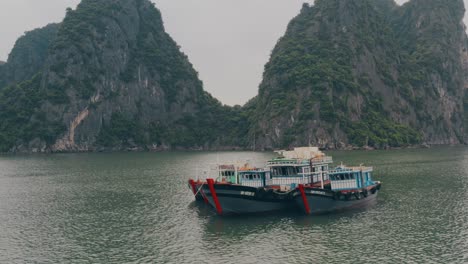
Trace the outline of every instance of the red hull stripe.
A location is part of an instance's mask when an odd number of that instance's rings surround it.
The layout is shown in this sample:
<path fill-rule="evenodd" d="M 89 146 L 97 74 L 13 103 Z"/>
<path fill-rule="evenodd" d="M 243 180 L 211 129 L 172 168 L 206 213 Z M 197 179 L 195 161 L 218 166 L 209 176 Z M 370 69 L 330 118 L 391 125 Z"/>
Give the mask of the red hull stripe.
<path fill-rule="evenodd" d="M 305 192 L 304 188 L 305 187 L 301 184 L 300 183 L 298 187 L 301 194 L 305 210 L 306 214 L 310 214 L 311 212 L 308 202 Z"/>
<path fill-rule="evenodd" d="M 209 202 L 206 196 L 203 191 L 202 189 L 201 192 L 201 193 L 204 200 L 205 204 L 209 204 Z"/>
<path fill-rule="evenodd" d="M 214 186 L 214 180 L 212 179 L 207 179 L 207 181 L 212 197 L 216 207 L 217 212 L 220 216 L 222 213 L 222 209 L 217 196 Z"/>
<path fill-rule="evenodd" d="M 196 192 L 196 187 L 195 183 L 193 179 L 191 179 L 190 178 L 189 183 L 191 186 L 193 194 L 196 195 L 196 194 L 197 190 Z"/>

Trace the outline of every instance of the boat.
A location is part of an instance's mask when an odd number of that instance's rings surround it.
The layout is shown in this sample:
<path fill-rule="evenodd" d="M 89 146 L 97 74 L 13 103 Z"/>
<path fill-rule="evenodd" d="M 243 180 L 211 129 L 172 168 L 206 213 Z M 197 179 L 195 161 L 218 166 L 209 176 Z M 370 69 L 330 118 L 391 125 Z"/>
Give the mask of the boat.
<path fill-rule="evenodd" d="M 315 147 L 303 147 L 287 151 L 277 151 L 279 156 L 268 161 L 264 168 L 253 167 L 247 164 L 242 166 L 228 165 L 219 165 L 216 179 L 208 178 L 204 181 L 198 180 L 189 180 L 189 185 L 197 200 L 202 200 L 213 207 L 218 215 L 223 215 L 261 213 L 286 210 L 301 210 L 307 214 L 324 213 L 359 206 L 374 200 L 380 187 L 380 182 L 374 182 L 371 177 L 372 167 L 348 167 L 341 165 L 334 169 L 329 168 L 333 161 L 332 157 L 326 155 Z"/>
<path fill-rule="evenodd" d="M 209 204 L 213 206 L 219 215 L 245 214 L 254 213 L 261 213 L 273 211 L 286 210 L 291 204 L 291 200 L 288 194 L 289 190 L 286 191 L 279 186 L 271 184 L 271 175 L 269 171 L 258 168 L 240 168 L 238 172 L 237 183 L 218 181 L 211 179 L 207 179 L 207 184 L 203 185 L 202 190 L 206 196 Z"/>
<path fill-rule="evenodd" d="M 380 181 L 373 181 L 371 175 L 374 168 L 361 166 L 357 167 L 347 167 L 342 165 L 328 172 L 330 180 L 330 185 L 326 185 L 325 188 L 317 188 L 313 186 L 304 185 L 300 184 L 293 195 L 293 199 L 305 214 L 318 214 L 334 212 L 352 208 L 360 208 L 370 204 L 376 199 L 377 194 L 381 187 Z"/>
<path fill-rule="evenodd" d="M 231 164 L 224 164 L 220 165 L 217 165 L 217 169 L 218 175 L 217 179 L 220 179 L 221 182 L 228 182 L 237 183 L 237 173 L 236 166 Z M 207 197 L 205 195 L 202 189 L 202 186 L 207 183 L 206 182 L 199 179 L 195 180 L 193 179 L 189 179 L 188 184 L 188 186 L 191 190 L 194 195 L 196 200 L 199 201 L 203 201 L 206 203 L 208 203 Z"/>

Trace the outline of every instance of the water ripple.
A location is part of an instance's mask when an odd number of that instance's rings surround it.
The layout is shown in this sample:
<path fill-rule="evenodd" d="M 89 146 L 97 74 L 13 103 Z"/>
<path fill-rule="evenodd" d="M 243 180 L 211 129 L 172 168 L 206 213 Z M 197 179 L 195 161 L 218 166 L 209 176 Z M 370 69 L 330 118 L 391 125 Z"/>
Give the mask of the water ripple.
<path fill-rule="evenodd" d="M 80 154 L 39 156 L 0 156 L 0 263 L 349 263 L 353 262 L 388 263 L 468 263 L 468 151 L 464 148 L 438 148 L 429 150 L 410 150 L 366 152 L 333 152 L 335 160 L 351 164 L 367 163 L 376 166 L 376 177 L 384 183 L 377 203 L 365 209 L 330 215 L 306 217 L 300 213 L 290 212 L 259 216 L 233 217 L 218 217 L 209 207 L 194 201 L 185 183 L 197 166 L 218 160 L 238 160 L 243 159 L 262 160 L 272 157 L 270 153 L 230 152 L 216 153 L 191 153 L 187 152 L 155 153 Z"/>

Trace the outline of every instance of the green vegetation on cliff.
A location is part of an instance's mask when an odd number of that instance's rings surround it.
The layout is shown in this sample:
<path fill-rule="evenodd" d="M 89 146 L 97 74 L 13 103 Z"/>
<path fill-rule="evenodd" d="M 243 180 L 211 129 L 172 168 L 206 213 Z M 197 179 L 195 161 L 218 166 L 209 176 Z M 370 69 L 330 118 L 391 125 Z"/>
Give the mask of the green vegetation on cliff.
<path fill-rule="evenodd" d="M 21 85 L 8 87 L 0 96 L 0 116 L 9 116 L 0 127 L 1 151 L 13 150 L 24 151 L 35 149 L 42 151 L 87 151 L 101 149 L 128 149 L 191 148 L 238 147 L 247 145 L 246 135 L 249 126 L 241 108 L 225 106 L 203 90 L 203 85 L 192 65 L 176 43 L 165 31 L 159 10 L 149 0 L 83 0 L 75 10 L 68 9 L 66 16 L 51 41 L 47 56 L 48 62 L 34 80 L 25 79 Z M 18 106 L 7 104 L 12 101 L 21 102 Z M 22 65 L 15 67 L 20 70 Z"/>
<path fill-rule="evenodd" d="M 31 80 L 23 82 L 17 85 L 8 86 L 0 90 L 0 152 L 4 152 L 8 151 L 18 143 L 18 138 L 26 142 L 37 138 L 43 140 L 49 144 L 52 144 L 57 136 L 65 129 L 63 125 L 59 123 L 51 123 L 46 120 L 44 114 L 38 114 L 33 118 L 32 116 L 41 111 L 37 111 L 47 96 L 39 88 L 41 74 L 36 74 Z"/>
<path fill-rule="evenodd" d="M 285 34 L 278 42 L 265 69 L 258 96 L 242 107 L 226 107 L 203 90 L 203 85 L 192 65 L 176 43 L 165 31 L 160 11 L 149 0 L 82 0 L 76 10 L 68 9 L 64 21 L 60 24 L 29 32 L 18 40 L 6 64 L 0 66 L 0 151 L 75 151 L 183 148 L 187 149 L 246 148 L 254 145 L 258 148 L 273 148 L 303 145 L 316 145 L 326 148 L 343 148 L 353 146 L 396 147 L 422 143 L 438 144 L 463 142 L 468 118 L 465 114 L 468 100 L 465 94 L 468 43 L 462 22 L 464 10 L 462 0 L 413 0 L 400 7 L 392 0 L 316 0 L 314 6 L 304 5 L 299 15 L 291 21 Z"/>
<path fill-rule="evenodd" d="M 437 0 L 423 2 L 414 0 L 399 8 L 392 0 L 316 0 L 314 6 L 304 5 L 299 15 L 292 20 L 285 35 L 279 40 L 265 68 L 264 79 L 260 87 L 255 120 L 249 134 L 259 134 L 262 147 L 286 147 L 294 145 L 314 144 L 324 147 L 339 148 L 349 144 L 357 146 L 370 146 L 379 148 L 406 146 L 424 142 L 437 143 L 463 141 L 459 135 L 463 134 L 460 127 L 462 116 L 460 95 L 463 91 L 464 70 L 459 58 L 462 47 L 466 47 L 466 35 L 461 25 L 463 1 L 453 1 L 448 6 Z M 440 113 L 452 111 L 450 121 Z"/>
<path fill-rule="evenodd" d="M 12 50 L 9 55 L 8 60 L 4 65 L 0 66 L 0 89 L 7 85 L 21 82 L 25 80 L 29 80 L 41 70 L 47 57 L 50 44 L 54 41 L 59 25 L 57 24 L 49 24 L 47 26 L 27 32 L 17 40 Z"/>

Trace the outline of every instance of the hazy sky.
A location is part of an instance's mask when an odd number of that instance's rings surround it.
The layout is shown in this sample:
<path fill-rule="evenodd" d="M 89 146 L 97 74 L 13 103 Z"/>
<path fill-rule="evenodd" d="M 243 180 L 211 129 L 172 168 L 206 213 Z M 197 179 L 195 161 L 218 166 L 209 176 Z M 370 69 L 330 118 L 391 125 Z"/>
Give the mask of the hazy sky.
<path fill-rule="evenodd" d="M 270 53 L 279 37 L 284 34 L 287 24 L 299 11 L 303 2 L 312 2 L 312 0 L 153 0 L 162 13 L 166 29 L 187 54 L 204 83 L 204 88 L 226 105 L 243 104 L 248 100 L 256 95 L 262 76 L 264 64 L 268 61 Z M 63 19 L 66 7 L 76 7 L 78 0 L 0 0 L 0 60 L 6 61 L 7 57 L 17 38 L 25 32 L 52 22 L 59 22 Z M 401 3 L 406 0 L 396 0 Z M 464 0 L 467 7 L 468 0 Z"/>

